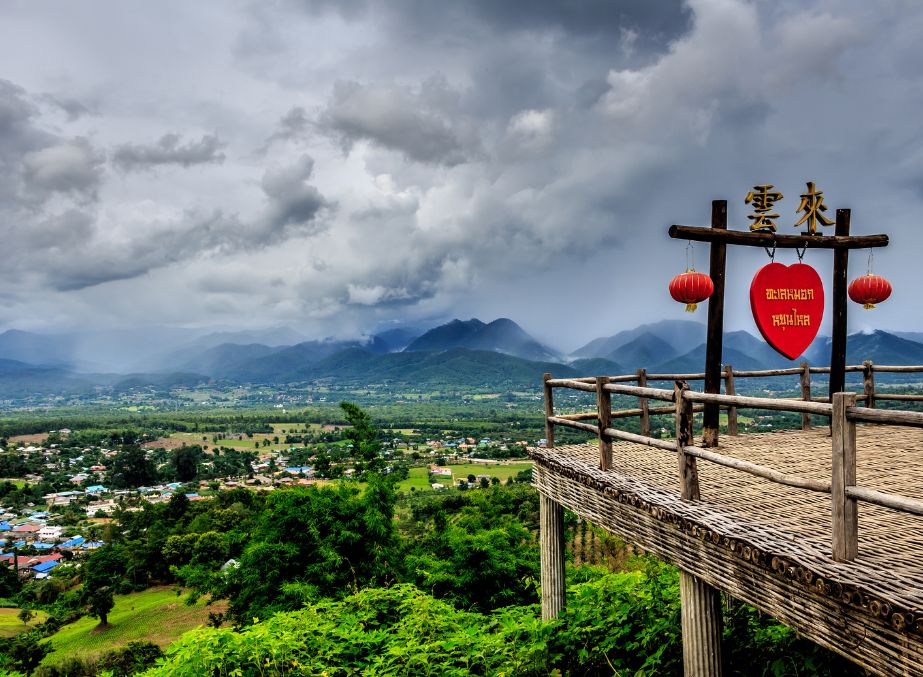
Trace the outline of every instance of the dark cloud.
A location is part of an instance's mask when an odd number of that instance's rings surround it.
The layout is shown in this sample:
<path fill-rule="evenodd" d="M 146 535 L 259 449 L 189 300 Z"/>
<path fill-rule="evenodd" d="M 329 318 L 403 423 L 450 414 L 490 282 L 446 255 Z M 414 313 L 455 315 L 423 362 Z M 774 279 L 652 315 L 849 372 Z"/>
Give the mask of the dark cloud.
<path fill-rule="evenodd" d="M 177 165 L 185 167 L 202 164 L 219 164 L 225 162 L 225 154 L 220 150 L 225 146 L 216 135 L 203 135 L 199 141 L 190 141 L 181 145 L 182 135 L 174 133 L 164 134 L 155 144 L 145 145 L 128 143 L 117 146 L 112 155 L 113 163 L 123 171 L 142 170 L 163 165 Z"/>
<path fill-rule="evenodd" d="M 304 155 L 291 165 L 283 167 L 267 170 L 262 180 L 262 188 L 267 198 L 267 207 L 264 219 L 266 234 L 271 239 L 278 239 L 281 233 L 300 232 L 304 234 L 315 233 L 322 226 L 317 220 L 320 211 L 330 206 L 317 189 L 307 182 L 313 172 L 314 162 L 311 157 Z"/>
<path fill-rule="evenodd" d="M 363 84 L 353 81 L 343 81 L 335 83 L 331 98 L 318 119 L 319 128 L 336 137 L 347 151 L 358 141 L 369 141 L 389 149 L 398 151 L 414 161 L 452 166 L 466 161 L 474 151 L 476 140 L 469 130 L 463 130 L 458 122 L 452 119 L 446 105 L 453 97 L 443 80 L 435 79 L 423 83 L 418 89 L 389 84 Z"/>

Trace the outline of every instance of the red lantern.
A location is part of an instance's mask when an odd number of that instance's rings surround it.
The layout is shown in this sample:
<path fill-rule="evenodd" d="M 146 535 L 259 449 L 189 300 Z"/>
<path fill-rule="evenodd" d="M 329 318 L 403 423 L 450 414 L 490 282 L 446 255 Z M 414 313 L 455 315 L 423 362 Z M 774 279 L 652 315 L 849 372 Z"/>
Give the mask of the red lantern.
<path fill-rule="evenodd" d="M 873 309 L 875 305 L 884 301 L 892 294 L 892 286 L 884 277 L 870 273 L 869 274 L 859 277 L 852 281 L 848 288 L 848 294 L 851 300 L 859 304 L 862 304 L 864 309 Z"/>
<path fill-rule="evenodd" d="M 670 294 L 675 301 L 686 304 L 686 313 L 695 311 L 697 304 L 709 298 L 715 289 L 713 283 L 709 275 L 691 270 L 687 271 L 674 277 L 671 281 L 669 287 Z"/>

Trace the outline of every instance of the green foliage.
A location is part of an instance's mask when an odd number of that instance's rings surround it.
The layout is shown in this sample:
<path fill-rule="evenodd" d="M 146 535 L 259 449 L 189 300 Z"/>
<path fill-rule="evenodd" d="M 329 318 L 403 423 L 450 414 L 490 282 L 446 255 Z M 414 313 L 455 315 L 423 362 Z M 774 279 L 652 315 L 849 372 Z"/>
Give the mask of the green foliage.
<path fill-rule="evenodd" d="M 115 488 L 134 488 L 155 483 L 157 479 L 157 474 L 153 464 L 146 456 L 145 452 L 138 444 L 126 444 L 112 460 L 110 470 L 110 483 Z"/>

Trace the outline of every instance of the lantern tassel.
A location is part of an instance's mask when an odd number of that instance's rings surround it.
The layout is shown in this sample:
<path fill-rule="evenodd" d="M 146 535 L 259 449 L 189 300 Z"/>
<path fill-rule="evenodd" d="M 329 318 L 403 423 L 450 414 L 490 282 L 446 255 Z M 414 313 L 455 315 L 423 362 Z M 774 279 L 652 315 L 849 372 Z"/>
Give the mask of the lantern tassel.
<path fill-rule="evenodd" d="M 876 305 L 871 303 L 865 303 L 863 306 L 863 308 L 867 310 L 876 308 Z"/>
<path fill-rule="evenodd" d="M 694 312 L 697 308 L 697 304 L 695 303 L 690 303 L 685 306 L 685 312 Z"/>

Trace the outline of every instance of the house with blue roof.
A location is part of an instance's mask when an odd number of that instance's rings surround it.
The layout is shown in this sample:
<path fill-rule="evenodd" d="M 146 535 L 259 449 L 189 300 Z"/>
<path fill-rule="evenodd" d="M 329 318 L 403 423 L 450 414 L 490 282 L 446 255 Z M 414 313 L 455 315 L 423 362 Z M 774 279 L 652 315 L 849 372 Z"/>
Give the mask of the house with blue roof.
<path fill-rule="evenodd" d="M 81 536 L 76 536 L 58 545 L 59 548 L 75 548 L 81 546 L 85 542 L 85 538 Z"/>
<path fill-rule="evenodd" d="M 12 530 L 12 526 L 6 521 L 0 521 L 0 531 L 10 531 Z"/>
<path fill-rule="evenodd" d="M 106 487 L 102 485 L 93 485 L 86 488 L 85 491 L 86 494 L 95 494 L 102 493 L 107 491 Z"/>

